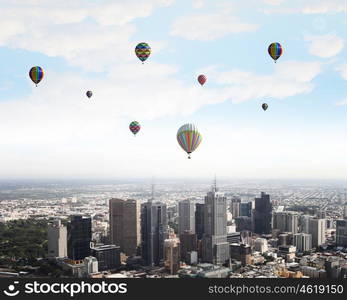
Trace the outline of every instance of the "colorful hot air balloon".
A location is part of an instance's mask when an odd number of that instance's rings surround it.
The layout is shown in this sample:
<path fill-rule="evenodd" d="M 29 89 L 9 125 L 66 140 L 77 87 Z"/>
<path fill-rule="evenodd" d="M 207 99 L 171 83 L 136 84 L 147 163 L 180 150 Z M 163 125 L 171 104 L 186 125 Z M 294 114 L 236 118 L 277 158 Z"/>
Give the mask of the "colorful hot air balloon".
<path fill-rule="evenodd" d="M 136 46 L 135 51 L 136 56 L 144 63 L 145 60 L 147 60 L 151 53 L 151 49 L 149 45 L 147 43 L 143 42 L 141 43 L 140 43 Z"/>
<path fill-rule="evenodd" d="M 262 107 L 265 112 L 268 108 L 268 104 L 267 103 L 263 103 L 262 106 Z"/>
<path fill-rule="evenodd" d="M 184 151 L 188 153 L 188 158 L 190 159 L 191 158 L 190 154 L 196 150 L 200 144 L 202 140 L 202 137 L 198 130 L 194 124 L 186 124 L 182 126 L 178 129 L 177 136 L 177 141 Z"/>
<path fill-rule="evenodd" d="M 140 131 L 141 127 L 139 123 L 140 122 L 134 121 L 130 123 L 129 127 L 130 131 L 134 134 L 135 137 L 136 135 L 139 131 Z"/>
<path fill-rule="evenodd" d="M 274 60 L 276 62 L 278 58 L 282 55 L 283 51 L 283 49 L 280 43 L 272 43 L 268 48 L 268 52 L 269 54 Z"/>
<path fill-rule="evenodd" d="M 29 75 L 31 79 L 36 85 L 43 79 L 44 75 L 43 69 L 41 67 L 37 66 L 33 67 L 32 67 L 29 72 Z"/>
<path fill-rule="evenodd" d="M 88 98 L 91 98 L 93 94 L 92 91 L 87 91 L 86 94 Z"/>
<path fill-rule="evenodd" d="M 205 75 L 199 75 L 198 78 L 198 82 L 202 85 L 204 85 L 207 79 Z"/>

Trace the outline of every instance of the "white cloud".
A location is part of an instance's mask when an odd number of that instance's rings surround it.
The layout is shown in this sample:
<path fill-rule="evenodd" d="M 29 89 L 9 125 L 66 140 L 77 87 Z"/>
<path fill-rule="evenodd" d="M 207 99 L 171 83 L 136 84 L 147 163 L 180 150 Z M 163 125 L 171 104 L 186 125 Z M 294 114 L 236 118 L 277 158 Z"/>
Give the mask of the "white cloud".
<path fill-rule="evenodd" d="M 53 57 L 57 56 L 66 59 L 70 64 L 90 70 L 102 70 L 112 64 L 121 61 L 130 61 L 133 57 L 135 44 L 131 39 L 137 29 L 131 22 L 136 19 L 149 16 L 155 8 L 170 5 L 174 0 L 147 0 L 113 1 L 109 0 L 96 3 L 97 2 L 79 0 L 73 1 L 47 1 L 43 0 L 27 1 L 23 5 L 23 1 L 2 0 L 0 14 L 0 46 L 5 46 L 16 49 L 21 49 L 38 52 Z"/>
<path fill-rule="evenodd" d="M 335 56 L 341 52 L 344 47 L 344 39 L 334 34 L 328 34 L 324 35 L 307 35 L 304 39 L 309 42 L 309 53 L 310 53 L 316 56 L 324 58 L 329 58 Z"/>
<path fill-rule="evenodd" d="M 341 76 L 343 79 L 347 80 L 347 63 L 343 63 L 339 65 L 334 69 L 339 72 L 340 72 Z"/>
<path fill-rule="evenodd" d="M 236 16 L 230 15 L 229 8 L 220 13 L 203 14 L 205 13 L 187 15 L 179 18 L 172 24 L 171 35 L 182 37 L 189 40 L 210 41 L 218 39 L 228 35 L 255 31 L 259 26 L 256 24 L 245 22 L 240 20 Z"/>
<path fill-rule="evenodd" d="M 263 2 L 269 5 L 274 5 L 276 6 L 281 4 L 284 3 L 285 0 L 263 0 Z"/>
<path fill-rule="evenodd" d="M 343 106 L 347 105 L 347 99 L 343 100 L 342 100 L 335 103 L 336 106 Z"/>
<path fill-rule="evenodd" d="M 312 3 L 307 4 L 303 7 L 302 12 L 306 14 L 317 14 L 334 13 L 338 13 L 343 12 L 343 13 L 347 12 L 347 1 L 345 0 L 315 0 L 317 1 L 312 1 Z"/>
<path fill-rule="evenodd" d="M 272 98 L 281 99 L 304 93 L 308 93 L 312 91 L 314 87 L 313 83 L 311 81 L 323 71 L 322 64 L 318 62 L 285 61 L 276 65 L 276 71 L 270 75 L 261 75 L 250 72 L 239 70 L 224 71 L 220 72 L 214 69 L 209 70 L 209 76 L 215 78 L 216 82 L 225 86 L 224 92 L 236 103 L 254 99 L 259 99 L 268 97 Z"/>
<path fill-rule="evenodd" d="M 270 14 L 274 13 L 291 14 L 316 14 L 339 13 L 347 13 L 347 0 L 304 0 L 306 1 L 300 0 L 293 0 L 291 1 L 286 1 L 287 5 L 286 6 L 283 0 L 283 5 L 279 5 L 276 7 L 266 8 L 260 9 L 265 13 Z M 263 0 L 265 1 L 276 2 L 276 0 Z"/>
<path fill-rule="evenodd" d="M 205 5 L 205 1 L 203 0 L 192 0 L 192 4 L 193 8 L 197 9 L 201 8 Z"/>

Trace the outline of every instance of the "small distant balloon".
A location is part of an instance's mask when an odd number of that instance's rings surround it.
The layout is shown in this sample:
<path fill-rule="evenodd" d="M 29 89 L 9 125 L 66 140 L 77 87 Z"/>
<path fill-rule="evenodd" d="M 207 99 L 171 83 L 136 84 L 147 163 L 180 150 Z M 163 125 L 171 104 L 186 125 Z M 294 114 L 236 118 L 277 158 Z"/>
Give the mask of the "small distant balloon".
<path fill-rule="evenodd" d="M 88 98 L 91 98 L 93 94 L 92 91 L 87 91 L 86 94 Z"/>
<path fill-rule="evenodd" d="M 182 126 L 178 129 L 177 136 L 177 140 L 182 149 L 188 154 L 188 159 L 192 158 L 191 157 L 191 153 L 195 151 L 198 147 L 202 141 L 202 137 L 197 128 L 194 124 L 186 124 Z"/>
<path fill-rule="evenodd" d="M 268 108 L 268 104 L 267 103 L 263 103 L 262 106 L 262 108 L 265 112 Z"/>
<path fill-rule="evenodd" d="M 147 60 L 151 53 L 151 49 L 150 47 L 147 43 L 143 42 L 141 43 L 140 43 L 136 46 L 135 51 L 136 56 L 144 63 L 145 60 Z"/>
<path fill-rule="evenodd" d="M 139 131 L 140 131 L 141 127 L 139 123 L 140 122 L 134 121 L 130 123 L 129 127 L 130 131 L 134 134 L 135 137 L 136 135 Z"/>
<path fill-rule="evenodd" d="M 283 52 L 283 49 L 281 44 L 276 42 L 271 44 L 270 45 L 268 48 L 268 52 L 269 54 L 273 59 L 276 62 L 278 58 L 280 58 Z"/>
<path fill-rule="evenodd" d="M 44 72 L 42 68 L 38 66 L 34 66 L 36 67 L 32 67 L 29 72 L 29 76 L 33 82 L 37 85 L 43 78 L 44 76 Z"/>
<path fill-rule="evenodd" d="M 198 76 L 198 82 L 203 86 L 207 80 L 206 76 L 201 74 L 201 75 Z"/>

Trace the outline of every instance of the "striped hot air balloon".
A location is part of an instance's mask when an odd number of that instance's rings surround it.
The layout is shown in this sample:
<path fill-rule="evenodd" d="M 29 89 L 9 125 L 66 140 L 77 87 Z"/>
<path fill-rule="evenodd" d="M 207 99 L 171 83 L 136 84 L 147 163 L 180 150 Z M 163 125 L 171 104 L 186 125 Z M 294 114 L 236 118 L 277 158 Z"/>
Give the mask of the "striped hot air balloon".
<path fill-rule="evenodd" d="M 141 127 L 139 122 L 135 121 L 134 121 L 130 123 L 129 127 L 130 131 L 134 134 L 135 137 L 136 135 L 139 131 L 140 131 Z"/>
<path fill-rule="evenodd" d="M 270 44 L 270 46 L 268 48 L 268 52 L 269 54 L 274 60 L 276 62 L 278 58 L 282 55 L 283 51 L 283 49 L 280 43 L 275 42 L 275 43 Z"/>
<path fill-rule="evenodd" d="M 143 42 L 141 43 L 140 43 L 136 46 L 135 51 L 136 56 L 144 63 L 145 60 L 147 60 L 151 53 L 151 49 L 149 45 L 147 43 Z"/>
<path fill-rule="evenodd" d="M 36 67 L 32 67 L 29 72 L 29 76 L 33 82 L 37 85 L 43 78 L 44 76 L 44 72 L 42 68 L 38 66 L 34 66 Z"/>
<path fill-rule="evenodd" d="M 179 144 L 185 152 L 187 152 L 189 160 L 191 158 L 190 154 L 196 150 L 200 144 L 202 140 L 202 137 L 197 128 L 194 124 L 186 124 L 182 126 L 178 129 L 177 136 L 177 140 Z"/>

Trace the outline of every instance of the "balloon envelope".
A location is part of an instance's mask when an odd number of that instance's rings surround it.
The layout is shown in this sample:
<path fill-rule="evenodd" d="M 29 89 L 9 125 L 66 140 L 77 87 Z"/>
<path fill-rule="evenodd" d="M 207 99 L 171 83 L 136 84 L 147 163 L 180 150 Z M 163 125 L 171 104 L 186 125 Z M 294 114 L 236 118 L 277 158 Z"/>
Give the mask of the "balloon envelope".
<path fill-rule="evenodd" d="M 274 60 L 276 62 L 278 58 L 282 55 L 283 51 L 281 44 L 276 42 L 277 43 L 272 43 L 268 48 L 268 52 L 269 54 Z"/>
<path fill-rule="evenodd" d="M 140 122 L 134 121 L 130 123 L 129 128 L 131 132 L 135 135 L 140 131 L 141 127 L 139 123 Z"/>
<path fill-rule="evenodd" d="M 151 53 L 151 49 L 149 45 L 147 43 L 143 42 L 141 43 L 140 43 L 136 46 L 135 51 L 136 56 L 143 62 L 146 60 L 147 60 Z"/>
<path fill-rule="evenodd" d="M 263 103 L 262 106 L 262 107 L 265 112 L 268 108 L 268 104 L 267 103 Z"/>
<path fill-rule="evenodd" d="M 93 94 L 92 91 L 87 91 L 86 94 L 88 98 L 91 98 Z"/>
<path fill-rule="evenodd" d="M 42 68 L 38 66 L 34 66 L 36 67 L 32 67 L 29 72 L 29 76 L 33 82 L 37 85 L 43 78 L 44 76 L 44 72 Z"/>
<path fill-rule="evenodd" d="M 190 154 L 195 151 L 200 144 L 202 140 L 202 137 L 197 128 L 194 124 L 186 124 L 182 126 L 178 129 L 177 136 L 177 141 L 184 151 L 188 153 L 188 158 L 190 158 Z"/>
<path fill-rule="evenodd" d="M 205 75 L 199 75 L 198 78 L 198 82 L 202 85 L 204 85 L 207 79 Z"/>

